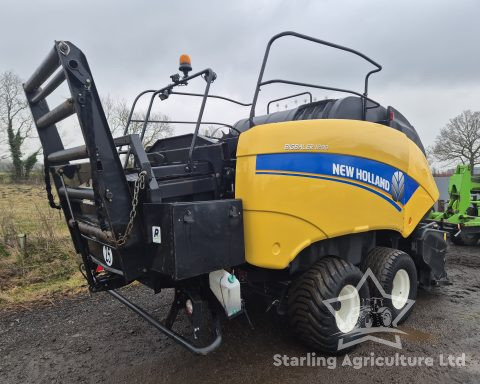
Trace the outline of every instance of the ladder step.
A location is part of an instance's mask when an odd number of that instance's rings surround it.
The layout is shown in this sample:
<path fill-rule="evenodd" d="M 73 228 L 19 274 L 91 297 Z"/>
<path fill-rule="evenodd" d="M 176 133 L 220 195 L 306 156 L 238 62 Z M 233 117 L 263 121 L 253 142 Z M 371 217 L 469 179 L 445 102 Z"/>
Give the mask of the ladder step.
<path fill-rule="evenodd" d="M 47 159 L 51 163 L 65 163 L 69 161 L 75 160 L 84 159 L 88 157 L 88 152 L 86 146 L 82 145 L 84 146 L 79 146 L 55 152 L 49 154 Z"/>
<path fill-rule="evenodd" d="M 86 147 L 87 146 L 84 145 L 80 146 L 74 147 L 51 153 L 48 156 L 48 161 L 52 163 L 65 163 L 69 161 L 75 160 L 84 159 L 88 157 L 88 152 Z M 130 144 L 130 135 L 114 138 L 113 140 L 116 147 L 122 146 Z M 126 151 L 121 151 L 120 153 L 126 153 Z"/>
<path fill-rule="evenodd" d="M 65 188 L 61 187 L 58 191 L 61 196 L 65 197 L 67 192 L 69 198 L 72 199 L 82 200 L 83 199 L 92 200 L 93 202 L 94 198 L 94 193 L 93 189 L 85 188 L 75 188 L 67 187 L 65 192 Z"/>
<path fill-rule="evenodd" d="M 60 65 L 60 63 L 56 47 L 54 47 L 28 80 L 25 82 L 24 87 L 25 92 L 29 93 L 35 90 L 45 82 L 54 72 Z"/>
<path fill-rule="evenodd" d="M 63 70 L 60 70 L 51 80 L 50 82 L 45 85 L 46 86 L 42 88 L 32 97 L 31 101 L 32 103 L 36 103 L 41 100 L 46 98 L 49 95 L 66 79 L 65 74 Z"/>
<path fill-rule="evenodd" d="M 37 128 L 40 129 L 49 126 L 58 122 L 66 118 L 71 115 L 75 112 L 74 104 L 72 99 L 68 99 L 49 112 L 39 118 L 36 122 Z"/>
<path fill-rule="evenodd" d="M 77 221 L 78 227 L 81 233 L 98 239 L 107 243 L 111 243 L 113 238 L 110 231 L 103 231 L 99 228 L 91 225 L 89 225 L 80 221 Z M 68 223 L 68 225 L 72 228 L 73 228 L 74 220 L 70 219 Z"/>

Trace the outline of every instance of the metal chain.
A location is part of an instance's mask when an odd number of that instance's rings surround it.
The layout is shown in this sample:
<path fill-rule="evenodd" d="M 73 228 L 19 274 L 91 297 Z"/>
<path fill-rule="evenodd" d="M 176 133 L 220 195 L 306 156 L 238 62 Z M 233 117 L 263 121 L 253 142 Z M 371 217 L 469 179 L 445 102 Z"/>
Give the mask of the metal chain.
<path fill-rule="evenodd" d="M 132 208 L 129 215 L 129 221 L 126 227 L 125 231 L 123 235 L 119 234 L 118 238 L 115 245 L 120 246 L 124 245 L 127 241 L 129 237 L 133 227 L 134 220 L 137 214 L 137 208 L 139 200 L 138 201 L 139 196 L 139 192 L 145 188 L 145 184 L 147 173 L 146 171 L 141 171 L 138 175 L 138 179 L 135 181 L 132 202 Z"/>

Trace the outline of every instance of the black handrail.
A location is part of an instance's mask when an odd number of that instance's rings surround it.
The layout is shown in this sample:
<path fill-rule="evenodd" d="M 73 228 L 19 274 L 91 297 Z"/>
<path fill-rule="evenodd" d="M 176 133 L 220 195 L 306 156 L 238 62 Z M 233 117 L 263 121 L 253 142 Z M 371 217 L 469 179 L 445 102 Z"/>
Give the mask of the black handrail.
<path fill-rule="evenodd" d="M 135 107 L 140 97 L 148 93 L 152 93 L 146 115 L 144 120 L 140 138 L 143 141 L 147 125 L 148 125 L 151 112 L 156 95 L 165 95 L 168 97 L 174 87 L 182 85 L 187 85 L 188 81 L 201 76 L 205 79 L 206 85 L 202 100 L 202 102 L 196 124 L 189 151 L 188 159 L 189 167 L 193 169 L 192 162 L 193 154 L 205 107 L 211 83 L 215 80 L 216 76 L 214 72 L 209 68 L 208 68 L 189 76 L 179 77 L 171 76 L 173 82 L 162 88 L 157 90 L 146 90 L 137 95 L 131 108 L 125 130 L 127 133 L 131 122 Z M 129 153 L 127 153 L 124 166 L 126 168 L 128 163 Z"/>
<path fill-rule="evenodd" d="M 244 103 L 224 96 L 216 95 L 210 95 L 210 94 L 206 97 L 210 98 L 214 98 L 224 100 L 242 106 L 250 106 L 253 104 L 249 103 Z M 170 94 L 180 95 L 189 96 L 194 96 L 203 97 L 203 94 L 195 93 L 183 92 L 171 91 Z"/>
<path fill-rule="evenodd" d="M 374 73 L 379 72 L 382 68 L 382 66 L 367 56 L 360 52 L 353 49 L 305 35 L 291 31 L 286 31 L 273 36 L 269 41 L 266 48 L 255 90 L 251 108 L 249 120 L 250 122 L 250 126 L 253 127 L 254 123 L 253 119 L 255 115 L 255 110 L 261 85 L 271 84 L 267 81 L 263 82 L 263 77 L 270 50 L 273 43 L 278 39 L 285 36 L 291 36 L 334 48 L 352 53 L 364 59 L 376 67 L 376 68 L 367 73 L 365 77 L 364 95 L 350 91 L 347 92 L 350 93 L 359 95 L 363 101 L 363 117 L 365 120 L 366 110 L 366 100 L 373 101 L 368 98 L 368 85 L 369 77 Z M 343 92 L 347 90 L 318 86 L 313 84 L 303 83 L 289 82 L 285 80 L 276 80 L 272 82 L 280 83 L 300 85 L 316 88 L 336 90 Z"/>
<path fill-rule="evenodd" d="M 189 165 L 191 166 L 194 148 L 200 125 L 205 124 L 224 126 L 234 130 L 238 133 L 241 133 L 229 124 L 213 122 L 201 122 L 207 98 L 214 98 L 223 100 L 243 106 L 251 106 L 251 103 L 245 103 L 223 96 L 209 94 L 209 88 L 214 79 L 214 73 L 210 68 L 192 75 L 182 78 L 167 86 L 157 90 L 150 89 L 139 93 L 132 104 L 124 131 L 124 135 L 126 135 L 132 122 L 143 123 L 142 131 L 140 137 L 143 142 L 146 129 L 148 123 L 167 123 L 190 124 L 196 124 L 195 130 L 189 152 Z M 179 95 L 199 97 L 203 98 L 201 107 L 197 121 L 180 121 L 158 120 L 149 120 L 154 100 L 157 95 L 162 95 L 167 96 L 161 100 L 168 98 L 171 94 Z M 190 80 L 203 74 L 207 84 L 204 94 L 185 92 L 179 92 L 171 90 L 176 86 L 185 84 Z M 146 115 L 144 120 L 133 119 L 134 112 L 139 99 L 147 93 L 152 93 Z M 128 165 L 129 152 L 127 152 L 124 167 Z"/>
<path fill-rule="evenodd" d="M 151 90 L 146 90 L 139 93 L 134 100 L 134 101 L 132 104 L 125 128 L 124 131 L 123 136 L 127 135 L 130 124 L 131 123 L 134 111 L 135 111 L 136 105 L 139 99 L 144 95 L 148 93 L 152 93 L 157 91 L 155 90 L 149 89 Z"/>
<path fill-rule="evenodd" d="M 170 120 L 166 119 L 164 120 L 149 120 L 146 122 L 151 123 L 159 123 L 184 124 L 196 124 L 196 121 Z M 229 124 L 217 122 L 205 122 L 203 121 L 199 124 L 208 125 L 218 125 L 226 127 L 233 129 L 233 126 Z M 131 122 L 140 123 L 144 123 L 145 121 L 146 120 L 136 119 L 132 119 Z"/>
<path fill-rule="evenodd" d="M 308 92 L 303 92 L 287 96 L 269 101 L 267 105 L 267 114 L 269 114 L 269 110 L 270 106 L 272 103 L 280 101 L 285 100 L 296 97 L 309 94 L 310 102 L 311 104 L 313 100 L 313 97 L 311 93 L 311 92 L 306 91 Z"/>
<path fill-rule="evenodd" d="M 197 124 L 197 122 L 195 121 L 172 120 L 171 120 L 149 120 L 146 122 L 151 123 L 164 123 L 169 124 L 167 123 L 176 124 Z M 238 133 L 239 134 L 242 132 L 237 129 L 229 124 L 217 122 L 205 121 L 201 121 L 200 124 L 203 125 L 216 125 L 221 127 L 225 127 Z M 131 122 L 140 123 L 144 123 L 145 121 L 146 120 L 142 120 L 132 119 Z"/>
<path fill-rule="evenodd" d="M 349 93 L 360 97 L 375 104 L 375 106 L 380 106 L 380 104 L 374 100 L 358 92 L 341 88 L 317 85 L 312 84 L 293 81 L 280 79 L 272 79 L 261 83 L 260 85 L 267 85 L 277 83 L 287 84 L 292 85 L 308 87 L 327 90 L 330 90 L 338 92 Z"/>
<path fill-rule="evenodd" d="M 140 98 L 144 95 L 148 93 L 153 93 L 157 91 L 150 89 L 139 93 L 134 100 L 134 101 L 130 110 L 129 116 L 127 120 L 127 123 L 124 130 L 124 134 L 125 136 L 128 132 L 129 127 L 132 122 L 144 122 L 144 120 L 138 121 L 140 120 L 132 120 L 133 114 L 137 103 Z M 251 106 L 251 103 L 245 103 L 226 97 L 218 95 L 210 95 L 210 94 L 206 96 L 209 98 L 214 98 L 224 100 L 242 106 Z M 203 97 L 204 94 L 184 92 L 170 91 L 169 95 L 173 94 L 178 95 L 190 96 Z M 227 124 L 221 123 L 201 123 L 204 124 L 224 125 L 228 127 L 233 127 Z"/>

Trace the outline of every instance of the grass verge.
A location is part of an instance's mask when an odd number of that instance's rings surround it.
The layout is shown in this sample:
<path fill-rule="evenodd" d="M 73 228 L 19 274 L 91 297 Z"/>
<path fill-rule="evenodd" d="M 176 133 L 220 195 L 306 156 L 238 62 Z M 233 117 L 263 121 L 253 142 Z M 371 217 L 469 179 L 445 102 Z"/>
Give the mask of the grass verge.
<path fill-rule="evenodd" d="M 79 262 L 73 248 L 68 229 L 61 212 L 50 208 L 47 201 L 43 187 L 28 185 L 0 184 L 0 309 L 16 306 L 29 306 L 36 303 L 52 301 L 59 296 L 75 293 L 83 289 L 84 281 L 78 270 Z M 21 238 L 25 238 L 25 247 L 21 246 Z"/>

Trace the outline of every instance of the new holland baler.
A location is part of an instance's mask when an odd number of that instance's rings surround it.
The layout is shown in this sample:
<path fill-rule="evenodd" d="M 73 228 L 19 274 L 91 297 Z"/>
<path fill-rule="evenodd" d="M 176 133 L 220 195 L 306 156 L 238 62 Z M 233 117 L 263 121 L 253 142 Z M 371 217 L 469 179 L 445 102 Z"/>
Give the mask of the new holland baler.
<path fill-rule="evenodd" d="M 364 312 L 372 298 L 386 292 L 383 304 L 397 324 L 407 318 L 419 284 L 427 286 L 444 277 L 445 234 L 422 220 L 439 197 L 419 137 L 410 122 L 393 107 L 385 108 L 368 96 L 369 76 L 381 70 L 381 65 L 358 51 L 294 32 L 284 32 L 273 37 L 267 45 L 252 103 L 245 103 L 209 93 L 217 75 L 209 68 L 193 74 L 189 57 L 182 54 L 179 71 L 164 88 L 144 90 L 135 98 L 123 136 L 113 139 L 84 53 L 69 41 L 56 41 L 50 53 L 24 86 L 45 156 L 45 183 L 50 206 L 62 209 L 76 249 L 82 260 L 82 270 L 92 292 L 107 291 L 165 334 L 193 352 L 204 354 L 216 349 L 221 343 L 221 320 L 248 313 L 250 293 L 262 295 L 279 313 L 287 316 L 292 329 L 309 347 L 335 354 L 341 343 L 353 341 L 368 322 Z M 283 37 L 297 38 L 351 53 L 369 62 L 374 68 L 366 75 L 364 92 L 281 79 L 263 79 L 272 43 Z M 173 97 L 201 98 L 201 107 L 196 121 L 171 120 L 166 123 L 194 123 L 195 133 L 159 139 L 147 149 L 141 144 L 149 124 L 153 104 Z M 293 109 L 270 113 L 257 115 L 259 89 L 278 84 L 346 93 L 349 97 L 313 101 L 309 91 L 310 102 Z M 137 280 L 155 291 L 173 287 L 176 293 L 168 316 L 162 323 L 115 291 Z M 205 122 L 202 115 L 208 100 L 213 98 L 251 109 L 246 118 L 233 124 Z M 65 149 L 55 124 L 71 115 L 77 115 L 85 145 Z M 65 80 L 72 96 L 50 111 L 45 99 Z M 192 321 L 192 335 L 181 335 L 171 329 L 180 310 Z M 224 127 L 222 136 L 209 137 L 199 134 L 202 124 Z M 148 110 L 141 122 L 132 118 L 141 98 L 148 98 Z M 204 93 L 185 92 L 185 85 L 204 78 Z M 371 271 L 379 284 L 362 283 L 365 271 Z M 128 133 L 132 123 L 142 123 L 141 135 Z M 56 204 L 52 190 L 52 181 L 60 201 Z"/>

